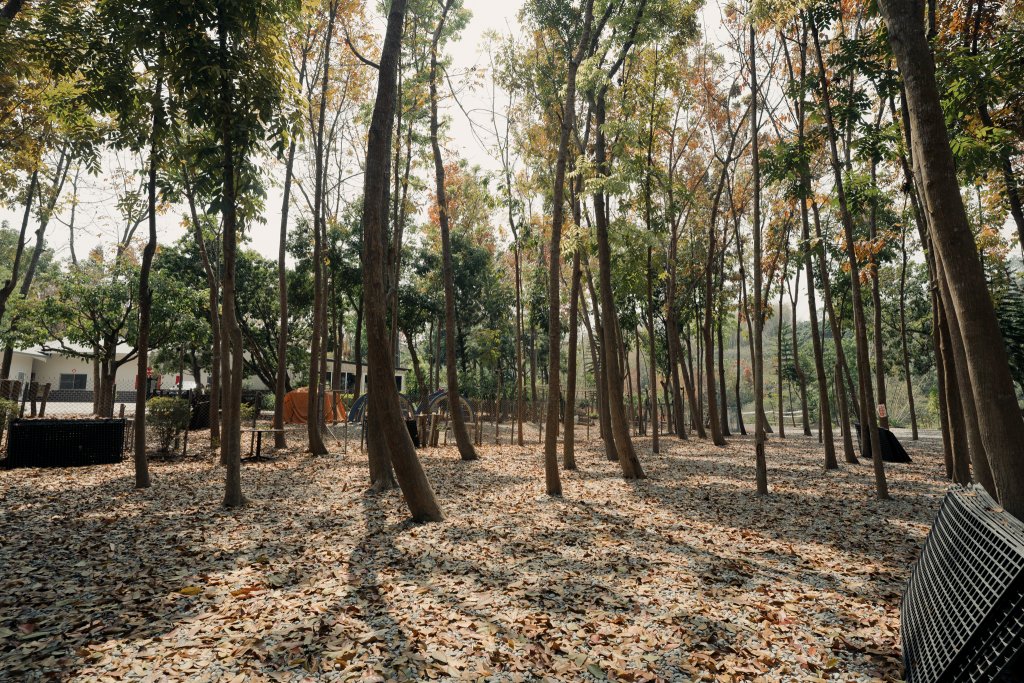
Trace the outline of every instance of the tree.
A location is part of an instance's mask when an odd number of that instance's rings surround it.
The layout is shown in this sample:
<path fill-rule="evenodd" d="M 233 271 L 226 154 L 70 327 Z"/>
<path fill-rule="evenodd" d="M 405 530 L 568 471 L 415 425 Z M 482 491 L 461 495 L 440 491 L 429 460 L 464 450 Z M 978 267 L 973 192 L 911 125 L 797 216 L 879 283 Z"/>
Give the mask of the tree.
<path fill-rule="evenodd" d="M 971 387 L 961 387 L 965 401 L 974 398 L 985 454 L 978 454 L 990 465 L 996 499 L 1013 515 L 1024 518 L 1024 460 L 1020 456 L 1019 446 L 1024 440 L 1024 420 L 1018 407 L 1005 347 L 961 197 L 935 76 L 934 59 L 924 33 L 922 4 L 915 0 L 880 0 L 879 6 L 888 29 L 889 41 L 903 79 L 909 116 L 914 166 L 939 267 L 947 287 L 941 288 L 952 304 L 946 310 L 963 341 L 963 361 L 968 371 Z"/>
<path fill-rule="evenodd" d="M 375 421 L 381 438 L 375 447 L 381 450 L 376 456 L 393 467 L 413 519 L 421 522 L 442 520 L 443 515 L 403 422 L 391 357 L 390 338 L 387 331 L 386 307 L 382 298 L 372 293 L 385 291 L 385 240 L 388 212 L 388 186 L 391 138 L 397 95 L 397 65 L 407 4 L 407 0 L 392 0 L 388 13 L 387 27 L 379 63 L 377 92 L 368 136 L 364 181 L 363 206 L 363 291 L 366 316 L 370 374 L 369 401 L 370 418 Z"/>
<path fill-rule="evenodd" d="M 445 299 L 445 324 L 447 387 L 449 411 L 458 448 L 461 458 L 468 461 L 475 460 L 479 457 L 467 430 L 460 404 L 455 332 L 455 293 L 448 205 L 445 183 L 445 169 L 440 150 L 437 83 L 438 77 L 438 48 L 449 14 L 460 10 L 462 6 L 455 6 L 455 0 L 445 0 L 432 36 L 430 51 L 430 135 L 436 179 L 436 201 L 442 246 L 442 264 Z M 461 24 L 465 19 L 457 19 Z"/>

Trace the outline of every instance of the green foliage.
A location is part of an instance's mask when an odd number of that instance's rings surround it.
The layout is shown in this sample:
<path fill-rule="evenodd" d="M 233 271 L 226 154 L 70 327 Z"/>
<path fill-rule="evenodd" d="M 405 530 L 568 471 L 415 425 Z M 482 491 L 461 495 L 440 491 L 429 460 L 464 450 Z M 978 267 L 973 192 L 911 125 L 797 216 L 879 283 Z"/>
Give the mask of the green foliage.
<path fill-rule="evenodd" d="M 153 397 L 146 404 L 147 417 L 147 426 L 153 429 L 157 435 L 160 452 L 167 453 L 175 439 L 188 427 L 190 419 L 190 405 L 186 399 L 175 397 Z"/>
<path fill-rule="evenodd" d="M 4 399 L 0 399 L 0 430 L 5 429 L 9 422 L 18 416 L 20 411 L 20 406 L 17 401 Z"/>

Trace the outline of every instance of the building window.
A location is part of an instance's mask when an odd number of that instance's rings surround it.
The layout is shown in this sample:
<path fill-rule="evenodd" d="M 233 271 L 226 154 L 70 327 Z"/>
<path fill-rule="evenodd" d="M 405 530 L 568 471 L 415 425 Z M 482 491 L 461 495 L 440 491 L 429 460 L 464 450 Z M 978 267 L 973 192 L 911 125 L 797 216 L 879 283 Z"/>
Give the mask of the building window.
<path fill-rule="evenodd" d="M 395 376 L 397 390 L 402 393 L 403 388 L 402 383 L 403 385 L 403 377 L 399 375 Z"/>
<path fill-rule="evenodd" d="M 87 376 L 84 374 L 60 374 L 60 390 L 85 390 L 87 383 Z"/>

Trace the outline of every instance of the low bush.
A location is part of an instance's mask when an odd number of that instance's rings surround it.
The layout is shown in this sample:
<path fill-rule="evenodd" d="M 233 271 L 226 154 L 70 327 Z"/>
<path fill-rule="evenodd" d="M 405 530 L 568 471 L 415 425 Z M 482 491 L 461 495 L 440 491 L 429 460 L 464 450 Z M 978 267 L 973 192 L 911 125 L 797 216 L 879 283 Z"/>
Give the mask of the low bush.
<path fill-rule="evenodd" d="M 173 441 L 188 427 L 190 419 L 190 408 L 189 403 L 185 398 L 167 397 L 154 397 L 147 402 L 147 425 L 156 432 L 159 444 L 159 451 L 163 453 L 168 452 Z"/>

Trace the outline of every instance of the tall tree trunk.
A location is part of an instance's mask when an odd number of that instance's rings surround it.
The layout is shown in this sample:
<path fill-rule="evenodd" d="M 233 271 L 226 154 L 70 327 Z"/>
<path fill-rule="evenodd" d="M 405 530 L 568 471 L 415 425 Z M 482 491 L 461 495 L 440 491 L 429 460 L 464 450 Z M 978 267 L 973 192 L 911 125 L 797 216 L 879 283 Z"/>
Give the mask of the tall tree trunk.
<path fill-rule="evenodd" d="M 678 307 L 676 301 L 676 291 L 678 235 L 678 226 L 673 226 L 668 255 L 668 279 L 666 293 L 666 309 L 665 314 L 666 334 L 668 345 L 668 353 L 669 375 L 672 393 L 674 431 L 678 439 L 684 440 L 688 439 L 682 408 L 683 404 L 680 374 L 680 365 L 682 361 L 682 350 L 679 342 L 680 336 L 678 321 Z"/>
<path fill-rule="evenodd" d="M 327 454 L 322 432 L 323 413 L 321 409 L 321 394 L 325 378 L 322 355 L 327 342 L 326 297 L 327 293 L 326 278 L 325 233 L 326 169 L 325 130 L 330 72 L 330 55 L 339 1 L 335 0 L 329 5 L 327 26 L 324 34 L 323 61 L 321 68 L 320 98 L 317 123 L 314 140 L 314 159 L 315 171 L 314 184 L 313 229 L 314 237 L 312 261 L 314 278 L 313 318 L 307 403 L 307 423 L 308 451 L 314 456 Z"/>
<path fill-rule="evenodd" d="M 780 438 L 785 438 L 785 417 L 783 360 L 782 353 L 783 345 L 784 315 L 784 301 L 786 273 L 789 255 L 787 246 L 783 270 L 780 280 L 778 315 L 777 344 L 777 395 L 778 433 Z"/>
<path fill-rule="evenodd" d="M 515 251 L 514 257 L 515 261 L 516 333 L 515 351 L 516 355 L 515 419 L 517 427 L 517 444 L 524 447 L 523 426 L 524 398 L 525 386 L 523 350 L 523 335 L 524 337 L 522 298 L 522 273 L 521 268 L 522 248 L 517 237 L 514 247 Z"/>
<path fill-rule="evenodd" d="M 884 347 L 882 333 L 882 320 L 878 265 L 873 250 L 869 250 L 867 266 L 870 274 L 873 321 L 873 344 L 875 367 L 875 382 L 877 386 L 877 402 L 882 408 L 878 426 L 889 429 L 889 419 L 887 407 L 886 374 L 884 356 Z M 872 197 L 869 215 L 869 238 L 873 243 L 877 238 L 877 200 Z M 873 157 L 870 166 L 871 187 L 877 187 L 877 162 Z"/>
<path fill-rule="evenodd" d="M 751 104 L 750 108 L 751 128 L 751 159 L 753 179 L 753 211 L 752 216 L 754 272 L 753 276 L 754 298 L 753 312 L 754 322 L 753 338 L 754 350 L 754 367 L 755 421 L 755 457 L 757 494 L 767 496 L 768 490 L 765 450 L 765 433 L 763 359 L 762 339 L 763 333 L 762 272 L 761 217 L 760 210 L 761 190 L 758 137 L 759 133 L 757 100 L 759 96 L 756 65 L 756 44 L 754 23 L 749 26 L 749 65 L 751 89 Z"/>
<path fill-rule="evenodd" d="M 575 443 L 577 366 L 578 362 L 577 354 L 579 317 L 579 304 L 581 284 L 581 266 L 579 249 L 574 251 L 570 300 L 569 329 L 565 406 L 564 417 L 563 467 L 568 470 L 577 470 L 574 447 Z"/>
<path fill-rule="evenodd" d="M 163 73 L 158 72 L 152 103 L 153 113 L 150 136 L 150 153 L 148 175 L 148 240 L 143 252 L 140 270 L 139 291 L 139 321 L 137 345 L 137 373 L 140 379 L 140 386 L 136 393 L 134 424 L 134 464 L 136 488 L 149 488 L 151 484 L 148 465 L 146 430 L 146 379 L 148 375 L 148 359 L 152 306 L 152 291 L 150 287 L 150 276 L 157 243 L 156 221 L 157 217 L 157 171 L 160 164 L 160 145 L 162 141 L 163 115 L 162 91 L 163 85 Z"/>
<path fill-rule="evenodd" d="M 745 301 L 738 306 L 736 325 L 736 367 L 735 390 L 737 412 L 738 428 L 741 435 L 746 435 L 747 433 L 743 418 L 743 405 L 741 393 L 741 380 L 742 376 L 741 361 L 741 325 L 740 316 L 743 315 L 743 307 L 745 307 Z"/>
<path fill-rule="evenodd" d="M 857 350 L 857 361 L 859 378 L 862 430 L 866 429 L 871 448 L 877 498 L 882 500 L 889 499 L 879 439 L 877 418 L 874 406 L 874 397 L 868 352 L 868 346 L 860 283 L 860 270 L 855 246 L 853 220 L 848 208 L 844 187 L 843 170 L 838 154 L 828 83 L 828 77 L 825 68 L 816 24 L 812 20 L 811 30 L 814 41 L 829 148 L 847 255 L 850 268 L 851 292 L 854 317 L 853 323 Z"/>
<path fill-rule="evenodd" d="M 812 344 L 817 382 L 820 430 L 819 435 L 824 445 L 826 470 L 838 468 L 833 435 L 831 411 L 823 352 L 823 343 L 818 323 L 812 251 L 821 251 L 822 246 L 811 243 L 808 204 L 812 190 L 809 169 L 801 168 L 800 179 L 801 235 L 809 314 L 812 336 Z M 799 159 L 804 157 L 806 142 L 805 126 L 806 100 L 802 93 L 795 97 Z M 800 75 L 807 72 L 807 24 L 801 13 L 801 35 L 798 45 L 799 53 Z M 844 445 L 849 442 L 850 451 L 847 456 L 852 455 L 852 439 L 844 431 Z M 795 80 L 790 62 L 787 58 L 791 80 Z M 822 272 L 822 277 L 827 279 L 827 273 Z M 842 426 L 848 430 L 848 421 Z M 796 342 L 794 333 L 794 350 Z"/>
<path fill-rule="evenodd" d="M 223 262 L 221 290 L 223 295 L 222 338 L 227 347 L 222 353 L 223 412 L 222 417 L 222 461 L 226 467 L 224 506 L 230 508 L 242 506 L 246 501 L 241 489 L 241 430 L 240 416 L 243 364 L 242 336 L 236 312 L 236 257 L 238 228 L 235 177 L 235 147 L 234 86 L 227 43 L 226 10 L 224 0 L 217 0 L 220 80 L 220 141 L 222 160 L 222 182 Z"/>
<path fill-rule="evenodd" d="M 823 303 L 832 337 L 837 360 L 837 370 L 835 374 L 836 388 L 836 399 L 839 411 L 840 425 L 843 438 L 844 460 L 853 465 L 859 462 L 853 445 L 848 400 L 849 393 L 844 383 L 843 372 L 839 369 L 846 365 L 846 360 L 842 337 L 832 300 L 830 277 L 827 268 L 823 249 L 819 248 L 816 251 L 822 285 Z M 816 238 L 820 244 L 823 238 L 818 207 L 816 202 L 812 200 L 811 205 Z"/>
<path fill-rule="evenodd" d="M 281 449 L 286 448 L 287 444 L 284 428 L 284 401 L 287 389 L 288 307 L 287 274 L 286 260 L 287 252 L 288 222 L 293 168 L 297 141 L 293 138 L 289 145 L 285 168 L 279 240 L 278 261 L 279 333 L 277 348 L 277 367 L 275 381 L 275 405 L 272 426 L 274 430 L 275 448 Z M 302 80 L 306 65 L 306 53 L 304 50 L 299 79 Z"/>
<path fill-rule="evenodd" d="M 717 372 L 718 370 L 718 390 L 721 397 L 720 410 L 720 417 L 723 436 L 732 436 L 729 424 L 729 411 L 727 391 L 724 352 L 723 318 L 726 311 L 720 311 L 716 326 L 718 343 L 717 345 L 718 355 Z"/>
<path fill-rule="evenodd" d="M 728 169 L 737 136 L 735 132 L 731 137 L 729 150 L 724 161 L 714 197 L 709 221 L 707 247 L 708 251 L 704 272 L 705 299 L 702 333 L 707 393 L 709 423 L 713 442 L 717 447 L 726 445 L 721 424 L 715 387 L 714 350 L 713 332 L 714 318 L 713 313 L 715 306 L 714 275 L 715 265 L 718 261 L 717 244 L 717 231 L 716 227 L 721 199 L 728 173 Z M 721 399 L 724 404 L 726 399 L 723 393 Z"/>
<path fill-rule="evenodd" d="M 624 478 L 629 479 L 646 478 L 633 446 L 623 402 L 623 378 L 619 362 L 617 336 L 617 317 L 611 283 L 611 254 L 604 191 L 598 190 L 594 195 L 601 306 L 603 333 L 602 346 L 608 386 L 607 396 L 610 413 L 612 433 L 619 462 Z M 605 134 L 603 128 L 605 124 L 605 92 L 603 88 L 597 96 L 594 108 L 596 119 L 596 162 L 598 175 L 604 177 L 608 175 Z"/>
<path fill-rule="evenodd" d="M 657 383 L 656 338 L 654 319 L 654 308 L 653 285 L 654 274 L 653 263 L 653 250 L 650 246 L 648 250 L 647 289 L 647 324 L 649 339 L 649 388 L 650 407 L 649 411 L 652 441 L 652 452 L 656 454 L 660 452 L 659 433 L 659 420 Z"/>
<path fill-rule="evenodd" d="M 565 101 L 562 116 L 552 192 L 552 215 L 548 291 L 548 345 L 549 349 L 547 414 L 544 457 L 546 490 L 548 495 L 560 496 L 562 492 L 558 468 L 558 440 L 561 396 L 560 385 L 560 350 L 561 346 L 560 297 L 561 234 L 564 221 L 564 203 L 565 181 L 570 135 L 575 123 L 576 79 L 578 68 L 589 47 L 593 0 L 588 0 L 584 9 L 583 32 L 575 54 L 568 63 Z"/>
<path fill-rule="evenodd" d="M 793 353 L 793 359 L 794 367 L 798 381 L 803 432 L 804 436 L 812 436 L 807 396 L 807 384 L 806 375 L 800 363 L 799 348 L 797 330 L 797 305 L 799 297 L 799 285 L 801 272 L 798 261 L 794 267 L 795 275 L 795 281 L 793 289 L 790 293 L 791 309 L 790 329 Z M 809 288 L 812 283 L 807 283 Z"/>
<path fill-rule="evenodd" d="M 401 46 L 402 31 L 408 0 L 393 0 L 388 15 L 387 28 L 378 69 L 378 85 L 368 138 L 364 178 L 363 213 L 364 246 L 363 295 L 366 314 L 370 379 L 368 396 L 370 415 L 375 415 L 384 453 L 390 460 L 413 519 L 421 522 L 442 520 L 443 516 L 431 486 L 419 461 L 402 415 L 397 388 L 394 381 L 393 356 L 388 333 L 386 303 L 379 293 L 384 291 L 388 205 L 387 200 L 392 126 L 396 104 L 397 61 Z"/>
<path fill-rule="evenodd" d="M 448 404 L 456 442 L 462 460 L 469 461 L 479 459 L 466 426 L 461 406 L 458 383 L 458 369 L 456 365 L 455 312 L 454 278 L 448 209 L 445 182 L 445 171 L 440 149 L 439 134 L 437 80 L 438 76 L 437 56 L 438 44 L 453 0 L 446 0 L 432 38 L 430 58 L 430 133 L 436 183 L 436 194 L 442 246 L 442 264 L 445 299 L 445 331 Z"/>
<path fill-rule="evenodd" d="M 593 305 L 593 311 L 597 333 L 599 364 L 595 370 L 596 388 L 599 399 L 599 406 L 600 428 L 605 450 L 606 459 L 611 462 L 618 462 L 618 456 L 613 435 L 609 402 L 610 384 L 606 354 L 606 339 L 602 316 L 600 312 L 599 300 L 590 269 L 587 268 L 588 285 Z"/>
<path fill-rule="evenodd" d="M 992 473 L 998 500 L 1010 513 L 1024 518 L 1024 462 L 1018 449 L 1024 440 L 1024 423 L 1016 399 L 1005 348 L 962 200 L 935 77 L 934 61 L 917 12 L 921 5 L 914 0 L 883 0 L 880 8 L 889 31 L 889 40 L 903 78 L 910 124 L 916 174 L 920 176 L 923 205 L 940 269 L 945 274 L 952 307 L 947 311 L 952 329 L 959 326 L 985 453 Z"/>
<path fill-rule="evenodd" d="M 912 433 L 912 440 L 916 441 L 919 438 L 913 391 L 913 384 L 910 370 L 909 355 L 907 341 L 905 297 L 907 272 L 906 227 L 901 238 L 901 263 L 899 297 L 900 337 L 903 369 L 906 386 Z"/>
<path fill-rule="evenodd" d="M 183 162 L 182 167 L 185 193 L 189 209 L 193 231 L 207 283 L 209 291 L 208 302 L 211 330 L 211 366 L 209 386 L 209 408 L 210 444 L 212 449 L 218 449 L 220 445 L 220 425 L 222 344 L 222 323 L 219 308 L 219 299 L 220 283 L 206 244 L 206 239 L 198 212 L 194 192 L 194 186 L 188 165 Z"/>

